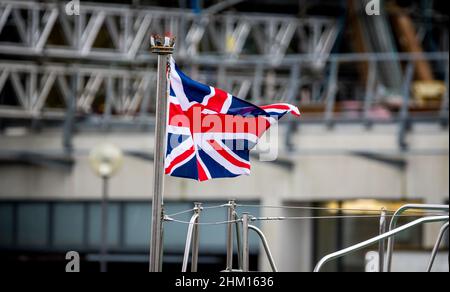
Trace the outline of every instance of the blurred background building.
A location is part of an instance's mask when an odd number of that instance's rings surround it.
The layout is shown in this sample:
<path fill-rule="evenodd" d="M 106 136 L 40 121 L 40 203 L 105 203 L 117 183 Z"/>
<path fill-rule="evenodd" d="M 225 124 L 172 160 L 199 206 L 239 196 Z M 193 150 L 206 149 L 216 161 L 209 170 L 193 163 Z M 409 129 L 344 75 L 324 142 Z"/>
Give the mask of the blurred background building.
<path fill-rule="evenodd" d="M 81 270 L 97 271 L 100 236 L 100 206 L 102 183 L 89 168 L 88 152 L 99 143 L 112 142 L 126 153 L 123 168 L 110 182 L 108 229 L 108 270 L 147 271 L 150 229 L 153 165 L 156 59 L 149 49 L 151 33 L 171 31 L 177 38 L 175 58 L 184 71 L 194 79 L 216 86 L 257 104 L 282 101 L 298 105 L 303 115 L 300 119 L 285 119 L 280 126 L 279 158 L 272 162 L 253 161 L 252 176 L 201 183 L 166 177 L 165 207 L 168 214 L 192 208 L 194 200 L 204 202 L 206 206 L 220 205 L 235 197 L 240 204 L 254 205 L 332 207 L 394 210 L 405 202 L 448 204 L 449 187 L 448 81 L 449 75 L 448 19 L 444 1 L 381 0 L 380 15 L 367 16 L 365 7 L 369 0 L 246 0 L 187 0 L 81 1 L 79 9 L 65 11 L 69 1 L 0 0 L 0 263 L 1 267 L 64 271 L 66 251 L 77 250 L 82 256 Z M 377 234 L 379 219 L 357 219 L 268 222 L 262 225 L 280 271 L 310 271 L 322 256 Z M 427 264 L 423 257 L 432 248 L 439 226 L 432 225 L 416 229 L 398 238 L 396 248 L 399 253 L 394 269 L 421 270 Z M 201 226 L 200 271 L 225 269 L 225 226 Z M 164 270 L 180 271 L 187 225 L 166 223 Z M 256 216 L 314 216 L 335 214 L 331 212 L 309 210 L 248 207 L 238 209 Z M 327 265 L 329 271 L 364 271 L 364 251 Z M 256 238 L 251 238 L 251 269 L 270 270 Z M 204 211 L 202 222 L 226 221 L 226 208 Z M 191 214 L 183 214 L 177 219 L 188 220 Z"/>

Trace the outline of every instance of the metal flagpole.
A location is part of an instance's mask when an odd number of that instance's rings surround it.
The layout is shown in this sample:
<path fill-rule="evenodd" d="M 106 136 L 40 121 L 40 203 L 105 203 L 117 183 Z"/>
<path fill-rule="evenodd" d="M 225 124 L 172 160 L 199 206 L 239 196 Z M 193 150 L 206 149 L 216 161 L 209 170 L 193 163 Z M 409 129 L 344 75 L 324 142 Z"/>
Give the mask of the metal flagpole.
<path fill-rule="evenodd" d="M 162 251 L 163 247 L 162 242 L 163 204 L 164 180 L 164 160 L 166 145 L 166 133 L 168 93 L 168 68 L 171 55 L 174 49 L 174 37 L 151 36 L 151 50 L 158 55 L 157 103 L 156 110 L 156 124 L 155 137 L 154 160 L 154 188 L 152 206 L 152 222 L 150 252 L 150 272 L 157 272 L 161 271 L 162 257 Z"/>

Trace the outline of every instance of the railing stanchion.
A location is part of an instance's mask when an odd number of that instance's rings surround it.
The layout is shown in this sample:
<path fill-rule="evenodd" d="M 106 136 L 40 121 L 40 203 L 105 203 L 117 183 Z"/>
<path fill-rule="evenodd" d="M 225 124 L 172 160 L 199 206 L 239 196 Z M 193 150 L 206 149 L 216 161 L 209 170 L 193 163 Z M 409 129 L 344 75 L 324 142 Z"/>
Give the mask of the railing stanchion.
<path fill-rule="evenodd" d="M 385 252 L 385 246 L 386 240 L 381 240 L 379 243 L 379 272 L 384 272 Z M 386 217 L 387 213 L 385 208 L 382 208 L 380 218 L 380 225 L 379 234 L 381 235 L 385 233 L 387 228 L 387 222 Z"/>
<path fill-rule="evenodd" d="M 243 265 L 242 269 L 244 273 L 249 271 L 249 214 L 245 212 L 242 216 L 243 226 L 243 233 L 242 231 L 243 237 L 243 258 L 242 263 L 243 261 Z"/>
<path fill-rule="evenodd" d="M 198 265 L 199 245 L 199 234 L 200 226 L 197 224 L 193 225 L 192 244 L 192 255 L 191 272 L 197 272 Z M 194 213 L 198 215 L 196 221 L 194 223 L 199 223 L 200 216 L 202 208 L 202 203 L 195 203 Z"/>
<path fill-rule="evenodd" d="M 183 260 L 182 268 L 182 272 L 187 272 L 187 269 L 191 247 L 192 242 L 192 260 L 191 271 L 194 272 L 197 270 L 198 257 L 199 243 L 199 231 L 198 227 L 199 219 L 202 207 L 202 203 L 195 203 L 194 213 L 189 223 L 187 235 Z"/>
<path fill-rule="evenodd" d="M 235 212 L 235 204 L 236 206 L 235 200 L 230 200 L 228 203 L 228 213 L 227 220 L 228 218 L 227 231 L 227 253 L 226 270 L 230 272 L 233 270 L 233 224 L 232 222 L 234 219 L 233 213 Z"/>
<path fill-rule="evenodd" d="M 238 257 L 238 266 L 239 270 L 242 270 L 243 266 L 243 262 L 242 260 L 243 256 L 242 251 L 242 236 L 241 229 L 240 227 L 242 223 L 237 221 L 240 219 L 236 211 L 235 213 L 234 211 L 233 216 L 234 220 L 236 220 L 235 224 L 236 234 L 237 251 Z"/>

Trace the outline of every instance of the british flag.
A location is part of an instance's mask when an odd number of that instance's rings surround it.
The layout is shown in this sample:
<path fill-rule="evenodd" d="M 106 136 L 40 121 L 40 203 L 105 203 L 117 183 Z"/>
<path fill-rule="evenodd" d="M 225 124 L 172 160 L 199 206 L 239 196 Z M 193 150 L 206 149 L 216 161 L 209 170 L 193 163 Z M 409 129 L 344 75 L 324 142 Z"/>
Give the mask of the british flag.
<path fill-rule="evenodd" d="M 217 88 L 205 85 L 191 79 L 178 68 L 173 58 L 171 58 L 169 72 L 170 83 L 169 110 L 167 130 L 167 149 L 165 163 L 165 173 L 172 176 L 205 181 L 216 178 L 227 178 L 250 174 L 250 150 L 257 144 L 258 140 L 271 125 L 275 123 L 283 116 L 288 113 L 298 116 L 300 115 L 298 108 L 289 104 L 282 103 L 259 107 Z"/>

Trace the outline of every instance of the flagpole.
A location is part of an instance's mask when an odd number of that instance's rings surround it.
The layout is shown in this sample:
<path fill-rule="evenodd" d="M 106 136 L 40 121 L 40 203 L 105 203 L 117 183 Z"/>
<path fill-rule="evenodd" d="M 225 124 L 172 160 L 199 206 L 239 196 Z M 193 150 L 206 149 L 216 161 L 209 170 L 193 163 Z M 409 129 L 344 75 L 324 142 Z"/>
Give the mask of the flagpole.
<path fill-rule="evenodd" d="M 155 131 L 154 166 L 154 183 L 152 207 L 152 222 L 150 250 L 150 272 L 161 272 L 163 249 L 162 227 L 163 221 L 163 203 L 164 181 L 164 163 L 166 144 L 166 130 L 168 106 L 168 78 L 167 71 L 171 55 L 174 49 L 174 37 L 151 36 L 151 48 L 152 52 L 158 55 L 157 82 L 156 122 Z"/>

